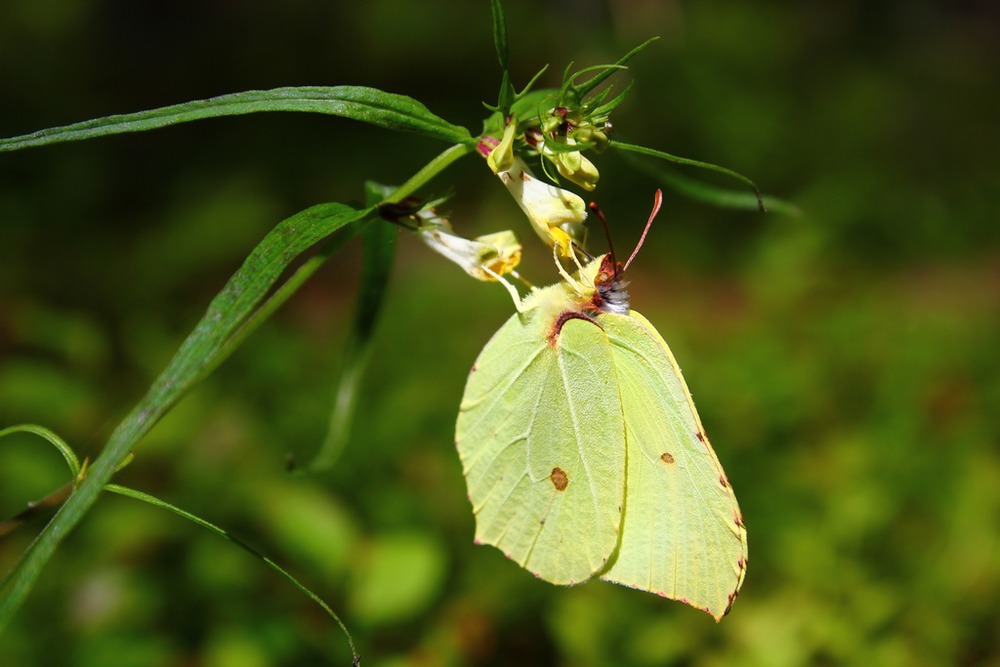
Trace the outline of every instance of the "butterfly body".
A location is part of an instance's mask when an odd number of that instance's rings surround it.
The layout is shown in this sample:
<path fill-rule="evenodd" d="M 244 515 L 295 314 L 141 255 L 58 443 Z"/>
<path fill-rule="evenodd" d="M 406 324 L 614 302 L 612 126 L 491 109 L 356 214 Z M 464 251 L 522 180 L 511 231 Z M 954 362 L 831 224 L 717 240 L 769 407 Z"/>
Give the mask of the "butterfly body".
<path fill-rule="evenodd" d="M 620 267 L 607 255 L 583 267 L 576 278 L 533 291 L 485 347 L 468 378 L 457 424 L 456 440 L 476 518 L 476 542 L 494 545 L 536 576 L 555 584 L 576 584 L 596 577 L 686 602 L 719 618 L 726 613 L 742 582 L 746 564 L 746 533 L 734 493 L 707 438 L 677 364 L 663 339 L 642 315 L 630 309 Z"/>

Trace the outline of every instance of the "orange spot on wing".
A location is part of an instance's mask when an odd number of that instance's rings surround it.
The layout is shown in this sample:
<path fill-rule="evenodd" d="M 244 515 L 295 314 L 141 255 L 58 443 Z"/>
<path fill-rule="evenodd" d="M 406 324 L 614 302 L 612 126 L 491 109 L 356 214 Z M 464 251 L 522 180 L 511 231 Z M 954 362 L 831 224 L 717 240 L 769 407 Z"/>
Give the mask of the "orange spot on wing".
<path fill-rule="evenodd" d="M 660 457 L 661 460 L 667 464 L 674 464 L 675 460 L 673 456 L 668 452 L 664 452 Z"/>
<path fill-rule="evenodd" d="M 565 471 L 558 467 L 554 467 L 550 475 L 550 480 L 557 491 L 564 491 L 568 485 L 568 477 Z"/>

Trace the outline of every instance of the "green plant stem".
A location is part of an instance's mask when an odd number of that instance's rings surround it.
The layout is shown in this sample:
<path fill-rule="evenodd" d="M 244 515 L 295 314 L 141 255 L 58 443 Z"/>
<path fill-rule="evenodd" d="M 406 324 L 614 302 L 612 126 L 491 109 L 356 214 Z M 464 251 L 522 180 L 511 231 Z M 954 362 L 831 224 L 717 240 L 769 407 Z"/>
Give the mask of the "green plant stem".
<path fill-rule="evenodd" d="M 400 202 L 407 197 L 413 194 L 455 161 L 464 156 L 475 151 L 475 142 L 471 143 L 458 143 L 445 150 L 429 162 L 410 178 L 382 200 L 377 206 Z"/>
<path fill-rule="evenodd" d="M 210 522 L 156 497 L 134 489 L 115 484 L 107 484 L 104 490 L 138 500 L 162 509 L 168 510 L 228 540 L 260 560 L 287 580 L 301 592 L 322 607 L 344 633 L 353 657 L 354 664 L 358 664 L 360 658 L 349 631 L 336 613 L 319 597 L 278 564 L 242 540 Z M 9 519 L 0 522 L 0 539 L 42 512 L 58 507 L 68 498 L 81 476 L 81 465 L 71 447 L 56 434 L 48 429 L 32 424 L 22 424 L 0 430 L 0 438 L 16 433 L 31 433 L 47 441 L 58 449 L 64 456 L 73 476 L 73 481 L 69 482 L 37 501 L 29 502 L 27 508 Z M 118 470 L 128 462 L 129 457 Z"/>
<path fill-rule="evenodd" d="M 206 377 L 234 351 L 272 314 L 292 296 L 322 265 L 328 258 L 358 231 L 357 225 L 352 224 L 338 231 L 318 250 L 316 254 L 300 266 L 290 278 L 281 285 L 226 342 L 223 349 L 214 361 L 203 370 L 202 377 Z M 375 207 L 398 202 L 415 192 L 453 162 L 474 150 L 471 145 L 457 144 L 442 152 L 407 181 L 377 203 Z"/>
<path fill-rule="evenodd" d="M 372 213 L 375 207 L 353 212 L 343 205 L 317 205 L 279 224 L 252 253 L 226 286 L 213 301 L 205 315 L 146 394 L 116 429 L 76 489 L 27 550 L 17 565 L 0 584 L 0 629 L 5 628 L 30 591 L 60 543 L 84 516 L 121 463 L 128 457 L 134 446 L 180 398 L 196 384 L 235 348 L 227 343 L 234 338 L 239 343 L 247 337 L 239 331 L 243 325 L 257 326 L 261 320 L 254 320 L 252 310 L 288 263 L 323 237 Z M 442 152 L 387 198 L 386 203 L 398 202 L 428 182 L 454 161 L 473 150 L 472 146 L 457 144 Z M 291 288 L 263 306 L 269 314 L 292 293 Z M 317 268 L 318 264 L 304 274 L 296 273 L 293 284 L 296 288 Z M 323 234 L 322 220 L 332 220 L 330 229 Z M 261 250 L 269 239 L 277 247 Z M 320 238 L 301 233 L 304 228 Z"/>
<path fill-rule="evenodd" d="M 326 602 L 276 562 L 233 534 L 210 522 L 152 495 L 127 487 L 115 484 L 107 484 L 104 490 L 143 502 L 159 508 L 167 510 L 200 526 L 238 546 L 261 561 L 288 581 L 297 589 L 321 607 L 343 632 L 350 648 L 355 665 L 360 658 L 350 633 L 340 618 L 329 606 Z"/>

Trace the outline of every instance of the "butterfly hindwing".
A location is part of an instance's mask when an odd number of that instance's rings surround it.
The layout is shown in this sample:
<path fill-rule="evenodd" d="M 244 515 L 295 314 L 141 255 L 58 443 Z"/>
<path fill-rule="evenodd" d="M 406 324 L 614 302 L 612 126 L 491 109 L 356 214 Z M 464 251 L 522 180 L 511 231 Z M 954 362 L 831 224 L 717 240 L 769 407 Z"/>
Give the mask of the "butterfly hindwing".
<path fill-rule="evenodd" d="M 608 569 L 601 574 L 603 579 L 683 601 L 712 614 L 718 620 L 726 613 L 742 582 L 747 558 L 746 533 L 733 491 L 702 427 L 689 392 L 669 348 L 650 323 L 641 315 L 632 310 L 629 316 L 602 314 L 598 319 L 610 339 L 626 424 L 627 450 L 626 498 L 620 547 Z"/>
<path fill-rule="evenodd" d="M 486 345 L 469 376 L 457 423 L 456 439 L 476 519 L 476 541 L 494 545 L 531 572 L 552 583 L 571 584 L 587 580 L 603 568 L 617 545 L 624 494 L 625 460 L 625 430 L 610 342 L 600 327 L 584 319 L 568 319 L 553 337 L 554 318 L 531 313 L 513 316 Z"/>

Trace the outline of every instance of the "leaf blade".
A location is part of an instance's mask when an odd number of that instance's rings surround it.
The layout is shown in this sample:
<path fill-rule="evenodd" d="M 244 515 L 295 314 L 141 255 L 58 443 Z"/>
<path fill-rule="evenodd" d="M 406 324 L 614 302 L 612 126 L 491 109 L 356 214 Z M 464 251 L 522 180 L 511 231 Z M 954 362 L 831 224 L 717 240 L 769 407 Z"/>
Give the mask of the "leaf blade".
<path fill-rule="evenodd" d="M 650 176 L 673 190 L 694 200 L 723 208 L 751 211 L 759 211 L 761 199 L 767 211 L 795 217 L 802 215 L 801 209 L 795 204 L 771 195 L 761 195 L 760 201 L 756 193 L 716 186 L 680 173 L 676 170 L 640 159 L 630 152 L 623 152 L 622 157 L 636 169 Z"/>
<path fill-rule="evenodd" d="M 683 165 L 695 167 L 724 174 L 745 184 L 753 190 L 759 212 L 766 212 L 763 197 L 759 189 L 753 181 L 733 170 L 710 163 L 678 156 L 658 150 L 639 145 L 613 140 L 609 145 L 620 150 L 639 154 Z"/>
<path fill-rule="evenodd" d="M 357 209 L 343 204 L 320 204 L 305 210 L 279 223 L 254 249 L 242 265 L 210 304 L 205 314 L 143 398 L 113 432 L 108 442 L 75 490 L 24 555 L 16 567 L 0 583 L 0 629 L 4 628 L 25 599 L 60 542 L 79 521 L 94 502 L 119 465 L 130 453 L 132 448 L 183 395 L 204 377 L 204 370 L 217 364 L 217 356 L 228 351 L 227 341 L 247 321 L 289 264 L 303 252 L 319 241 L 351 223 L 359 222 L 372 213 L 374 207 Z"/>
<path fill-rule="evenodd" d="M 315 472 L 330 469 L 334 464 L 347 444 L 358 396 L 358 391 L 372 353 L 373 336 L 387 292 L 395 251 L 399 227 L 387 222 L 376 221 L 366 227 L 362 234 L 362 249 L 363 257 L 362 274 L 356 302 L 353 325 L 343 353 L 343 360 L 334 394 L 334 400 L 325 438 L 308 466 L 309 470 Z"/>
<path fill-rule="evenodd" d="M 135 489 L 116 484 L 107 484 L 104 490 L 134 499 L 171 512 L 199 526 L 236 545 L 262 562 L 283 577 L 297 589 L 321 607 L 345 635 L 355 663 L 359 662 L 360 658 L 351 635 L 340 618 L 326 602 L 276 562 L 239 538 L 222 528 L 196 515 L 157 497 Z"/>
<path fill-rule="evenodd" d="M 505 118 L 510 112 L 510 108 L 517 97 L 511 80 L 509 68 L 509 49 L 506 22 L 501 0 L 491 0 L 491 8 L 494 42 L 499 64 L 501 69 L 501 82 L 500 91 L 498 95 L 497 109 Z"/>
<path fill-rule="evenodd" d="M 391 130 L 409 132 L 455 143 L 468 143 L 473 140 L 467 129 L 453 125 L 429 111 L 423 104 L 412 98 L 362 86 L 347 86 L 311 87 L 290 87 L 259 91 L 246 91 L 131 113 L 108 116 L 59 127 L 45 129 L 23 135 L 0 139 L 0 153 L 51 144 L 133 132 L 140 132 L 203 119 L 263 112 L 288 111 L 328 114 L 365 122 Z"/>

